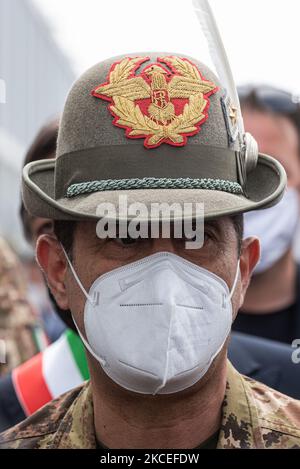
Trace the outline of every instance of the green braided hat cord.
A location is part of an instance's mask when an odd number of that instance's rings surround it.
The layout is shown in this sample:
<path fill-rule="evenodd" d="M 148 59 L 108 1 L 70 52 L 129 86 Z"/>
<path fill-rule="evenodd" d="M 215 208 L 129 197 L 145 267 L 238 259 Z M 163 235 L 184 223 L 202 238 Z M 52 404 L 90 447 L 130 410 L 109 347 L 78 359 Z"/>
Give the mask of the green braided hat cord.
<path fill-rule="evenodd" d="M 222 191 L 234 194 L 242 194 L 243 192 L 241 185 L 235 182 L 217 179 L 211 179 L 173 178 L 164 178 L 146 177 L 141 179 L 137 178 L 129 179 L 119 179 L 115 180 L 111 179 L 106 180 L 94 181 L 72 184 L 67 190 L 67 197 L 69 198 L 80 195 L 90 193 L 101 191 L 128 190 L 141 189 L 194 189 L 215 190 Z"/>

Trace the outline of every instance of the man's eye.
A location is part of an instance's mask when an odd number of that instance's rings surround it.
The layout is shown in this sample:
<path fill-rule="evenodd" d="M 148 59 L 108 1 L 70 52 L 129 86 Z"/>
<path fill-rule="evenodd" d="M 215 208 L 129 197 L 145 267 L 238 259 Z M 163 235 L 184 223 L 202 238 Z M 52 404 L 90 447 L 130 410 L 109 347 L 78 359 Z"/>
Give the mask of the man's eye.
<path fill-rule="evenodd" d="M 205 231 L 204 234 L 204 241 L 209 241 L 213 239 L 214 239 L 214 238 L 213 234 L 209 231 Z"/>
<path fill-rule="evenodd" d="M 129 237 L 125 237 L 127 238 L 115 238 L 115 241 L 119 244 L 123 246 L 126 246 L 134 244 L 138 242 L 138 239 L 136 239 Z"/>

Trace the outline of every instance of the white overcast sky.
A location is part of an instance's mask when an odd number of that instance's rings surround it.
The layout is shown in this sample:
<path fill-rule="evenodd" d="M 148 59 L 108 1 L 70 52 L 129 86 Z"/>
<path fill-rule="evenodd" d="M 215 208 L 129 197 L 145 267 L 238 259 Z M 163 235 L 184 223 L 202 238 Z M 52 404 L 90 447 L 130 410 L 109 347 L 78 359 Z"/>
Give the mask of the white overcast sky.
<path fill-rule="evenodd" d="M 190 0 L 33 0 L 44 15 L 58 43 L 70 58 L 75 70 L 79 74 L 92 65 L 108 57 L 125 53 L 155 50 L 181 52 L 203 60 L 204 54 L 202 46 L 203 38 Z M 300 55 L 299 50 L 300 0 L 210 0 L 216 16 L 233 70 L 237 84 L 248 82 L 269 83 L 291 91 L 300 96 Z"/>

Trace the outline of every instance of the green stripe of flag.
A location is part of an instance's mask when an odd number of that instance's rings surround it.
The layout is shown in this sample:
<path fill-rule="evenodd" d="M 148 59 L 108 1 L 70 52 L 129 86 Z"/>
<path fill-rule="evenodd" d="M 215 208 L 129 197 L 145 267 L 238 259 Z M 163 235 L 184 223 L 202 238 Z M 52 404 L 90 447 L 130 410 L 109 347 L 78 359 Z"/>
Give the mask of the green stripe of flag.
<path fill-rule="evenodd" d="M 83 380 L 88 380 L 90 376 L 89 375 L 89 371 L 86 358 L 84 347 L 82 342 L 78 335 L 74 332 L 72 330 L 68 329 L 66 332 L 66 336 L 73 355 L 74 359 L 79 370 L 83 378 Z"/>
<path fill-rule="evenodd" d="M 36 326 L 34 326 L 32 330 L 32 335 L 36 348 L 38 352 L 45 350 L 45 348 L 49 345 L 47 342 L 47 340 L 44 332 L 40 326 L 38 325 Z"/>

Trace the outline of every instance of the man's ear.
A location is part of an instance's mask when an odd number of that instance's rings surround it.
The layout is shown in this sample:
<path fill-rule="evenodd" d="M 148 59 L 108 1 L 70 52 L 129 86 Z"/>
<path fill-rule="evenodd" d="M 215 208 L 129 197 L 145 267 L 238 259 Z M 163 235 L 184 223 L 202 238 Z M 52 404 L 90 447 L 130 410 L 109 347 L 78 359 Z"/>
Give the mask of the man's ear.
<path fill-rule="evenodd" d="M 241 295 L 240 306 L 241 307 L 244 301 L 245 295 L 250 282 L 252 273 L 260 258 L 260 243 L 258 237 L 250 237 L 242 241 L 241 255 L 240 258 L 240 266 L 242 289 Z"/>
<path fill-rule="evenodd" d="M 54 297 L 60 308 L 65 310 L 69 308 L 65 285 L 67 270 L 67 261 L 60 244 L 55 236 L 44 234 L 37 239 L 36 252 L 37 261 L 45 275 L 50 289 Z"/>

